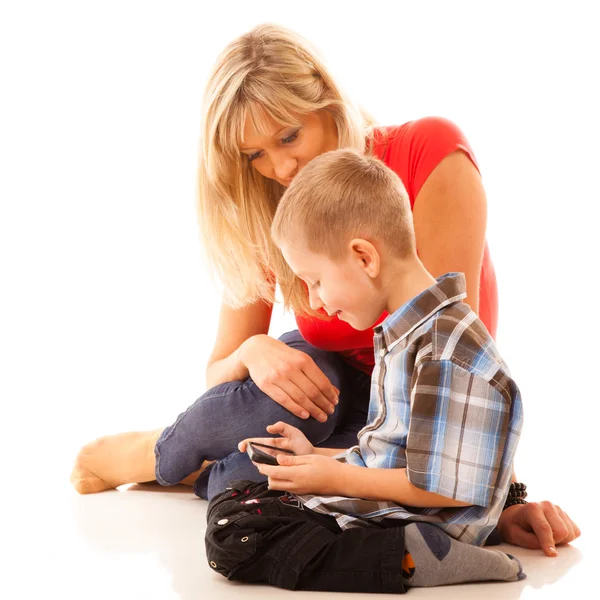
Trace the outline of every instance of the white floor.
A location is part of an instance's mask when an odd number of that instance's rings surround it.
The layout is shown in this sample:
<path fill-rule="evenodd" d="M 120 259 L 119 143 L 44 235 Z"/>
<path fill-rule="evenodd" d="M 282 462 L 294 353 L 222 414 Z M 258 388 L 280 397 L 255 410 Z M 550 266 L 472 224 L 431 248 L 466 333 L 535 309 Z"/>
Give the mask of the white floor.
<path fill-rule="evenodd" d="M 14 520 L 7 520 L 8 531 L 18 533 L 10 543 L 3 544 L 10 566 L 0 580 L 0 598 L 8 598 L 112 599 L 180 599 L 185 600 L 208 599 L 319 598 L 326 594 L 284 591 L 275 588 L 235 584 L 212 572 L 206 563 L 204 550 L 205 502 L 196 498 L 184 487 L 165 489 L 153 483 L 90 496 L 79 496 L 64 484 L 46 494 L 43 484 L 37 495 L 12 496 L 16 503 Z M 546 558 L 538 552 L 504 547 L 521 559 L 528 577 L 523 582 L 461 585 L 441 588 L 410 590 L 410 596 L 416 598 L 514 599 L 545 598 L 599 598 L 595 585 L 599 552 L 594 548 L 595 538 L 585 523 L 580 523 L 585 534 L 571 546 L 559 548 L 559 558 Z M 334 598 L 384 598 L 373 595 L 338 594 Z"/>

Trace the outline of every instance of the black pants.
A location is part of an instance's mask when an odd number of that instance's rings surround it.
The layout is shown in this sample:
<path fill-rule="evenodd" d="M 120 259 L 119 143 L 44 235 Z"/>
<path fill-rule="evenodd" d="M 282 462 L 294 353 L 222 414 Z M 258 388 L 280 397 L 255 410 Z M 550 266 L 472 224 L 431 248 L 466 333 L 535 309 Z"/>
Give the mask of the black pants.
<path fill-rule="evenodd" d="M 211 568 L 229 579 L 252 583 L 264 583 L 291 590 L 386 593 L 405 593 L 402 574 L 402 564 L 404 556 L 404 521 L 371 528 L 360 527 L 342 530 L 333 517 L 317 513 L 305 508 L 292 497 L 284 492 L 268 490 L 266 482 L 235 481 L 230 483 L 230 488 L 213 498 L 209 504 L 207 516 L 206 553 Z"/>

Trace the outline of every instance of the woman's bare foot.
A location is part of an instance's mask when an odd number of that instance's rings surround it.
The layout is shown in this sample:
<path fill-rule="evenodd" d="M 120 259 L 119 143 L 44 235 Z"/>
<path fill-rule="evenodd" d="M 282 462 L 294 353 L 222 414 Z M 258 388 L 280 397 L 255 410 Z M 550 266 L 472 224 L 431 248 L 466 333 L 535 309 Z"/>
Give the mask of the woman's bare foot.
<path fill-rule="evenodd" d="M 155 460 L 154 447 L 163 429 L 153 431 L 124 433 L 100 438 L 83 447 L 78 455 L 71 476 L 71 482 L 77 491 L 82 494 L 95 493 L 115 488 L 123 484 L 148 482 L 155 479 Z"/>

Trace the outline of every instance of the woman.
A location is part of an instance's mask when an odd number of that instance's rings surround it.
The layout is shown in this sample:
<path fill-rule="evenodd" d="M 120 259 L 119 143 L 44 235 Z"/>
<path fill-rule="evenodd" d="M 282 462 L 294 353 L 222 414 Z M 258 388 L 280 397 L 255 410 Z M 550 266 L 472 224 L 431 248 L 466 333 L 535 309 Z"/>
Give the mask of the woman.
<path fill-rule="evenodd" d="M 314 444 L 344 448 L 354 445 L 357 433 L 366 421 L 373 356 L 373 331 L 354 331 L 348 324 L 309 309 L 305 285 L 293 276 L 270 238 L 271 221 L 280 196 L 299 170 L 315 156 L 338 147 L 353 147 L 378 156 L 402 178 L 410 197 L 420 258 L 434 277 L 450 271 L 462 271 L 466 274 L 468 302 L 495 336 L 497 320 L 497 293 L 494 271 L 485 240 L 486 200 L 475 158 L 463 134 L 450 122 L 437 118 L 422 119 L 396 127 L 378 128 L 345 97 L 306 40 L 279 26 L 262 25 L 231 43 L 219 58 L 206 90 L 199 174 L 199 209 L 204 240 L 211 263 L 226 284 L 216 341 L 207 369 L 208 391 L 167 429 L 122 434 L 99 439 L 80 450 L 71 480 L 80 493 L 98 492 L 126 483 L 157 480 L 162 484 L 190 483 L 200 497 L 209 498 L 223 489 L 229 480 L 261 478 L 245 454 L 236 451 L 239 440 L 264 435 L 265 427 L 282 419 L 301 429 Z M 575 524 L 558 506 L 546 502 L 514 505 L 504 511 L 498 526 L 505 541 L 555 554 L 554 544 L 567 543 L 581 534 Z M 268 335 L 276 282 L 280 284 L 287 307 L 294 309 L 299 330 L 275 340 Z M 204 461 L 214 461 L 202 471 Z"/>

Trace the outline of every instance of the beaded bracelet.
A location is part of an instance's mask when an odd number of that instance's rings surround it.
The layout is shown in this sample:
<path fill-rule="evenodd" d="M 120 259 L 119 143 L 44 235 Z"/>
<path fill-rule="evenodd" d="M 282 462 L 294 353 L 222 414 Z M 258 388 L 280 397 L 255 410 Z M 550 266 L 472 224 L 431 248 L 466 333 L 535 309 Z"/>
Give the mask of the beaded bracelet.
<path fill-rule="evenodd" d="M 528 502 L 524 499 L 528 496 L 526 489 L 527 486 L 523 483 L 517 482 L 513 482 L 510 486 L 508 495 L 504 504 L 503 509 L 504 510 L 514 505 L 519 504 L 525 504 Z"/>

